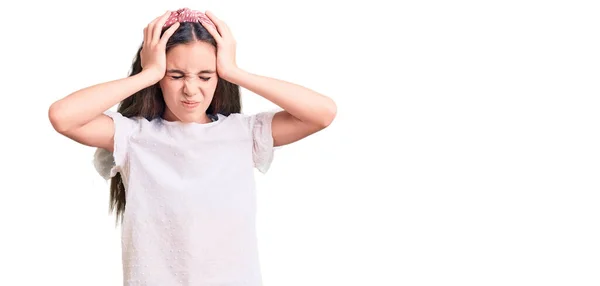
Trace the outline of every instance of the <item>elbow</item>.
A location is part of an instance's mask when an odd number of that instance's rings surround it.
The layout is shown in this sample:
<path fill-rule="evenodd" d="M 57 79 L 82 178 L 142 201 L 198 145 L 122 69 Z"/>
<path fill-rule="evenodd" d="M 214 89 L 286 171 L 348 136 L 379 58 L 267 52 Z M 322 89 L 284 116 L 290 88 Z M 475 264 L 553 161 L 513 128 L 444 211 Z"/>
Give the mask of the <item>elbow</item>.
<path fill-rule="evenodd" d="M 61 115 L 61 113 L 59 105 L 55 102 L 49 107 L 48 112 L 48 117 L 51 124 L 55 131 L 62 134 L 66 133 L 68 130 L 68 126 L 66 126 L 65 121 Z"/>
<path fill-rule="evenodd" d="M 337 106 L 334 101 L 330 99 L 328 104 L 327 105 L 323 116 L 322 125 L 321 127 L 324 128 L 328 127 L 334 120 L 337 114 Z"/>

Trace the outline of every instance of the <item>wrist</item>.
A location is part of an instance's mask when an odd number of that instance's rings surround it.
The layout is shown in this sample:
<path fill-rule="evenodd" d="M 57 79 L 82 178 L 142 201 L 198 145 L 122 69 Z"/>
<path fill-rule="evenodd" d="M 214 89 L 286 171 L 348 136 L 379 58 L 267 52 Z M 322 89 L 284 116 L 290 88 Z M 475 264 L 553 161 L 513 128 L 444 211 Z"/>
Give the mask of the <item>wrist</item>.
<path fill-rule="evenodd" d="M 244 71 L 239 68 L 235 67 L 237 68 L 233 68 L 222 73 L 222 75 L 220 75 L 221 78 L 229 82 L 240 85 L 238 81 L 237 83 L 237 79 L 244 75 Z"/>
<path fill-rule="evenodd" d="M 156 71 L 148 69 L 149 70 L 143 70 L 135 76 L 145 83 L 149 86 L 153 85 L 158 82 L 164 77 L 164 73 L 160 73 Z"/>

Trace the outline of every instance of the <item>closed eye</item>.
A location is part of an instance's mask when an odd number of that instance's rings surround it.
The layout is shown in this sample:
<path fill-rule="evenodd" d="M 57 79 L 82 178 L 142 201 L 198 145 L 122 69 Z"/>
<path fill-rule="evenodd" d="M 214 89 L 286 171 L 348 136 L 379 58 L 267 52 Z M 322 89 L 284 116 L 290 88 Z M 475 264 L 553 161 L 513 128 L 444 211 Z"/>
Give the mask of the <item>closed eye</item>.
<path fill-rule="evenodd" d="M 171 76 L 172 79 L 179 79 L 183 78 L 183 76 Z M 210 77 L 206 78 L 207 77 L 200 77 L 200 79 L 204 80 L 202 81 L 206 81 L 210 80 Z"/>

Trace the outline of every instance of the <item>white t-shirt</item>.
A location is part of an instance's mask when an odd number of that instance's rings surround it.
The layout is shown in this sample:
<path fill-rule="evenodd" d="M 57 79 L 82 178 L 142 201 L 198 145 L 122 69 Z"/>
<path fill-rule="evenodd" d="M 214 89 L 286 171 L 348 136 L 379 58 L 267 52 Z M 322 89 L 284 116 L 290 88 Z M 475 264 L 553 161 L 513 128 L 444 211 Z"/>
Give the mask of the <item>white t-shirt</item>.
<path fill-rule="evenodd" d="M 95 152 L 94 164 L 99 174 L 108 179 L 120 172 L 126 189 L 126 204 L 122 226 L 122 253 L 124 285 L 257 286 L 262 285 L 255 229 L 255 195 L 254 167 L 264 174 L 268 170 L 273 158 L 274 151 L 271 124 L 274 112 L 265 112 L 252 115 L 232 114 L 228 116 L 218 114 L 218 120 L 206 124 L 171 122 L 159 118 L 152 120 L 128 118 L 116 112 L 106 111 L 115 123 L 114 150 L 112 154 L 102 148 Z"/>

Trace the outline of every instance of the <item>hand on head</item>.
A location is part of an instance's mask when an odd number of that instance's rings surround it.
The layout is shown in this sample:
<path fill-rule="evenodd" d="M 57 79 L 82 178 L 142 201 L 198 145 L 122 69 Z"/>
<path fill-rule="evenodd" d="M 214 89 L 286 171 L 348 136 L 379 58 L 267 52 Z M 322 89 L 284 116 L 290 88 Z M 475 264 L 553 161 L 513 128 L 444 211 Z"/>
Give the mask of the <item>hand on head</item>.
<path fill-rule="evenodd" d="M 203 25 L 213 37 L 217 44 L 217 73 L 223 78 L 235 71 L 237 67 L 235 53 L 236 47 L 236 43 L 230 30 L 226 23 L 219 19 L 211 12 L 204 13 L 186 8 L 182 8 L 174 12 L 169 11 L 153 20 L 144 30 L 144 41 L 141 56 L 141 64 L 143 70 L 151 71 L 159 80 L 165 75 L 166 69 L 166 43 L 180 25 L 180 23 L 187 22 L 197 22 Z M 167 29 L 161 38 L 161 31 L 166 28 Z"/>
<path fill-rule="evenodd" d="M 144 39 L 142 49 L 140 56 L 141 60 L 141 64 L 143 71 L 148 71 L 156 75 L 157 79 L 161 79 L 164 75 L 166 71 L 166 44 L 171 35 L 174 33 L 179 26 L 179 21 L 170 26 L 161 37 L 162 29 L 164 25 L 171 13 L 169 10 L 166 13 L 156 18 L 150 23 L 147 26 L 144 30 Z"/>
<path fill-rule="evenodd" d="M 224 21 L 218 18 L 211 11 L 207 11 L 206 15 L 215 26 L 204 26 L 207 30 L 214 38 L 217 44 L 217 71 L 220 76 L 228 81 L 228 76 L 233 73 L 238 69 L 236 61 L 236 42 L 230 29 Z"/>

